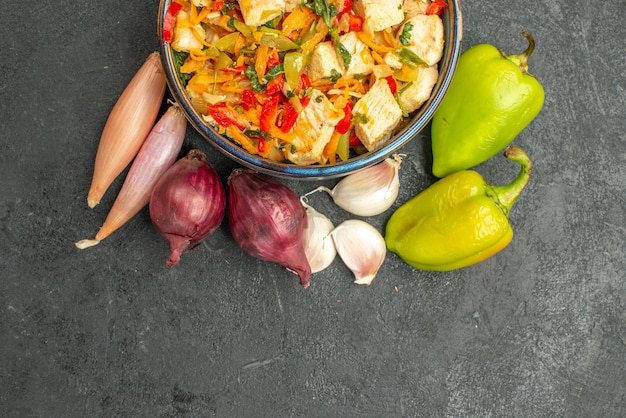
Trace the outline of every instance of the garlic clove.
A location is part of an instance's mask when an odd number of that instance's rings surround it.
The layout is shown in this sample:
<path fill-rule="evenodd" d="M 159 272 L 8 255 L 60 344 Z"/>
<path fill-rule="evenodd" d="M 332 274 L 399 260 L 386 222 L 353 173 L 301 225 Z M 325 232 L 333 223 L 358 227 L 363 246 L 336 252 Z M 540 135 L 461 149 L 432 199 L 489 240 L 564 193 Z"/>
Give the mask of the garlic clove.
<path fill-rule="evenodd" d="M 382 213 L 391 207 L 396 200 L 399 192 L 399 170 L 402 158 L 397 153 L 392 156 L 375 165 L 344 177 L 332 190 L 322 186 L 309 193 L 313 193 L 317 191 L 325 191 L 332 197 L 335 203 L 343 209 L 357 216 L 374 216 Z"/>
<path fill-rule="evenodd" d="M 376 275 L 386 256 L 386 247 L 384 239 L 377 229 L 365 222 L 355 219 L 345 221 L 336 227 L 331 233 L 337 252 L 345 264 L 353 273 L 355 277 L 354 283 L 359 284 L 370 285 Z"/>
<path fill-rule="evenodd" d="M 334 228 L 334 224 L 324 215 L 320 213 L 305 202 L 305 198 L 301 198 L 301 202 L 305 208 L 307 217 L 307 226 L 304 230 L 304 241 L 305 253 L 311 267 L 311 272 L 314 273 L 324 270 L 330 265 L 335 258 L 337 253 L 334 243 L 330 234 Z"/>

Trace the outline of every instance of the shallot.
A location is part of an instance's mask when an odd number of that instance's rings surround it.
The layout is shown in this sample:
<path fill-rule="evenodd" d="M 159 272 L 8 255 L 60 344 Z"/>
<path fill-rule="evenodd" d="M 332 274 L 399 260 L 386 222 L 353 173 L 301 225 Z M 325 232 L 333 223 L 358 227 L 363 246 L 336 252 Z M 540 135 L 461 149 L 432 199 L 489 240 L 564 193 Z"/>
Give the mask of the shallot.
<path fill-rule="evenodd" d="M 300 284 L 306 289 L 310 284 L 311 269 L 304 250 L 303 233 L 307 220 L 305 210 L 296 194 L 285 185 L 274 179 L 250 169 L 238 168 L 233 171 L 227 180 L 228 192 L 228 220 L 234 240 L 246 253 L 263 260 L 279 263 L 299 276 Z"/>
<path fill-rule="evenodd" d="M 151 131 L 134 160 L 122 187 L 105 221 L 93 240 L 81 240 L 75 244 L 78 248 L 83 249 L 96 245 L 124 224 L 148 204 L 153 188 L 161 176 L 176 160 L 181 149 L 185 134 L 187 121 L 181 109 L 176 105 L 172 105 L 164 114 Z"/>
<path fill-rule="evenodd" d="M 88 204 L 91 209 L 97 205 L 108 188 L 117 176 L 124 170 L 137 154 L 155 122 L 164 96 L 166 80 L 158 52 L 152 52 L 124 90 L 110 113 L 102 132 L 96 156 L 92 181 L 88 195 Z"/>
<path fill-rule="evenodd" d="M 187 155 L 173 164 L 158 181 L 153 190 L 150 200 L 150 216 L 154 225 L 168 241 L 170 245 L 171 253 L 166 263 L 166 268 L 171 268 L 179 262 L 181 254 L 191 246 L 190 250 L 203 239 L 211 235 L 221 222 L 225 213 L 226 201 L 226 194 L 222 183 L 217 173 L 211 165 L 207 162 L 205 154 L 198 150 L 191 150 Z"/>

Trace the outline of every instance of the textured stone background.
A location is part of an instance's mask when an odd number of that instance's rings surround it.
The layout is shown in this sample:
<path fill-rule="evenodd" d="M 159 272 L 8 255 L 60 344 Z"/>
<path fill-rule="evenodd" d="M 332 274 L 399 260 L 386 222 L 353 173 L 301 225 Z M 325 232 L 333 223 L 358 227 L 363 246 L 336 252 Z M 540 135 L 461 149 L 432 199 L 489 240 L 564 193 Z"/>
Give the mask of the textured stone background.
<path fill-rule="evenodd" d="M 98 208 L 89 211 L 85 203 L 97 141 L 111 106 L 146 56 L 158 46 L 155 32 L 158 1 L 128 2 L 43 1 L 27 5 L 11 0 L 0 17 L 0 299 L 0 415 L 7 417 L 129 417 L 405 417 L 461 416 L 518 417 L 626 417 L 626 296 L 624 285 L 626 266 L 626 61 L 626 1 L 607 2 L 530 0 L 526 1 L 464 2 L 464 48 L 486 41 L 512 53 L 526 48 L 520 32 L 528 29 L 537 38 L 537 49 L 529 64 L 546 89 L 546 104 L 539 117 L 515 140 L 534 160 L 534 178 L 510 214 L 516 237 L 506 250 L 477 266 L 449 273 L 428 273 L 411 269 L 391 253 L 371 287 L 355 286 L 347 269 L 338 258 L 327 271 L 314 275 L 312 286 L 305 292 L 282 267 L 250 258 L 236 247 L 225 224 L 170 272 L 163 268 L 169 248 L 151 225 L 146 210 L 99 246 L 80 252 L 72 243 L 95 234 L 122 183 L 118 180 Z M 402 189 L 396 207 L 431 183 L 428 130 L 402 150 L 408 154 L 401 171 Z M 506 184 L 515 174 L 517 167 L 498 156 L 477 168 L 489 181 Z M 224 180 L 234 167 L 190 129 L 184 147 L 204 149 Z M 348 217 L 320 193 L 310 202 L 338 223 Z M 312 183 L 291 181 L 286 183 L 300 194 L 313 188 Z M 391 212 L 367 220 L 382 229 Z"/>

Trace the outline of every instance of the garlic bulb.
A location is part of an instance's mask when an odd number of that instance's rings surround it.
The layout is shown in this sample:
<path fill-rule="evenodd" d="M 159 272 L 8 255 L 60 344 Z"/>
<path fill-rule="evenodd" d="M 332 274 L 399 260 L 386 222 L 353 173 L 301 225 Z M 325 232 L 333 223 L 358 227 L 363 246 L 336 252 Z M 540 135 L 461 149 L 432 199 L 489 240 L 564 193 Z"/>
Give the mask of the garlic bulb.
<path fill-rule="evenodd" d="M 384 239 L 377 229 L 369 224 L 360 220 L 353 219 L 345 221 L 336 227 L 331 233 L 337 251 L 343 261 L 346 265 L 355 275 L 355 283 L 369 285 L 375 277 L 386 256 L 386 247 Z"/>
<path fill-rule="evenodd" d="M 372 216 L 380 214 L 391 207 L 397 198 L 399 191 L 399 177 L 398 173 L 401 162 L 401 156 L 395 153 L 392 158 L 388 158 L 375 165 L 344 177 L 332 190 L 322 186 L 312 191 L 306 195 L 319 191 L 325 191 L 331 196 L 336 204 L 345 210 L 355 215 L 362 216 Z"/>
<path fill-rule="evenodd" d="M 303 240 L 305 249 L 305 253 L 310 265 L 312 274 L 323 270 L 329 266 L 335 258 L 337 253 L 334 243 L 330 234 L 334 228 L 334 224 L 324 215 L 320 213 L 305 202 L 305 198 L 300 199 L 306 211 L 307 221 L 307 227 L 303 230 L 304 235 Z"/>

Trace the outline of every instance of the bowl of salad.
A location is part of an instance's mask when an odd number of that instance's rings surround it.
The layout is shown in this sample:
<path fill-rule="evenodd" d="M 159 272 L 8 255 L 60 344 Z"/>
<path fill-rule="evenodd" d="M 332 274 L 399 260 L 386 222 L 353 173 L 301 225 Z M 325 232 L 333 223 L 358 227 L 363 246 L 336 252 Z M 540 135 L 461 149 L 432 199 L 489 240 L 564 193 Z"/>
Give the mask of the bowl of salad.
<path fill-rule="evenodd" d="M 380 162 L 409 142 L 428 124 L 451 82 L 461 50 L 462 22 L 459 0 L 160 0 L 158 30 L 161 57 L 171 92 L 193 126 L 217 149 L 243 166 L 274 176 L 309 179 L 340 177 Z"/>

